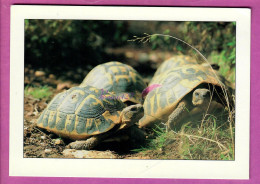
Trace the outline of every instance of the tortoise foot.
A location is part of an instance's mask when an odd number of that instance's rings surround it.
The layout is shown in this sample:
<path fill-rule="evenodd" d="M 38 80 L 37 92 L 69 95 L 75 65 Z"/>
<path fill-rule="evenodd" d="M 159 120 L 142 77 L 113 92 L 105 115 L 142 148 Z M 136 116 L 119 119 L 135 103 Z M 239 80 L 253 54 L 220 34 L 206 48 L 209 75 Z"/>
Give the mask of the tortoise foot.
<path fill-rule="evenodd" d="M 90 150 L 94 148 L 99 142 L 98 139 L 94 138 L 96 137 L 92 137 L 86 140 L 80 141 L 76 141 L 71 143 L 66 146 L 67 149 L 85 150 Z"/>

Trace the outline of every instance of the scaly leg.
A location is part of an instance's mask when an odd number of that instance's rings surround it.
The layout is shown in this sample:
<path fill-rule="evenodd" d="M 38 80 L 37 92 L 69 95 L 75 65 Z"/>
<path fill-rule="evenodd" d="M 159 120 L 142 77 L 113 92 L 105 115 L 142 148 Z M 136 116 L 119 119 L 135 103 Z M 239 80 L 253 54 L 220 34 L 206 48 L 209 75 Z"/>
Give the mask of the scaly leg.
<path fill-rule="evenodd" d="M 73 142 L 67 145 L 66 147 L 71 149 L 84 150 L 90 150 L 94 148 L 103 141 L 109 136 L 111 135 L 111 133 L 107 133 L 105 134 L 97 135 L 89 138 L 86 140 L 81 140 Z"/>
<path fill-rule="evenodd" d="M 94 148 L 95 146 L 99 144 L 100 140 L 96 137 L 92 137 L 86 140 L 82 140 L 73 142 L 67 145 L 66 147 L 71 149 L 82 150 L 90 150 Z"/>
<path fill-rule="evenodd" d="M 185 101 L 181 101 L 183 102 L 180 102 L 176 109 L 171 113 L 166 124 L 167 125 L 167 129 L 176 129 L 180 128 L 180 124 L 179 124 L 182 119 L 186 116 L 188 116 L 189 111 L 187 107 L 187 103 Z"/>

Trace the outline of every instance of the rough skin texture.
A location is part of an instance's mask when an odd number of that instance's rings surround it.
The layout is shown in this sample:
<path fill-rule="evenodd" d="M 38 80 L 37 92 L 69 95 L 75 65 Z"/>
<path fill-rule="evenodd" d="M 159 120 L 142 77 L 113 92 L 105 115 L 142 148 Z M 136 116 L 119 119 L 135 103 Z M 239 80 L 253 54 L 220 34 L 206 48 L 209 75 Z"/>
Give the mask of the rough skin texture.
<path fill-rule="evenodd" d="M 208 89 L 202 88 L 200 88 L 195 90 L 192 94 L 192 101 L 189 99 L 185 98 L 179 103 L 177 107 L 171 114 L 168 119 L 167 126 L 169 129 L 180 128 L 180 123 L 184 121 L 186 119 L 195 117 L 201 114 L 209 113 L 224 108 L 221 104 L 215 101 L 212 97 L 212 95 Z"/>
<path fill-rule="evenodd" d="M 108 134 L 104 135 L 98 135 L 90 138 L 86 140 L 78 141 L 73 142 L 68 145 L 67 144 L 67 148 L 80 150 L 90 150 L 92 149 L 105 139 L 108 135 Z"/>

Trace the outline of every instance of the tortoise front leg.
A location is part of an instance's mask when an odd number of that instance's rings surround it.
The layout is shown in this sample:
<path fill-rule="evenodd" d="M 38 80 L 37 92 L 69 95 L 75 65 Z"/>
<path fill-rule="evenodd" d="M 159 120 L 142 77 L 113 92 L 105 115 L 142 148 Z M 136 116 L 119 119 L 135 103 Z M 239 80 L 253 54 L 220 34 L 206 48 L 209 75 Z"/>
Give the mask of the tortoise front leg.
<path fill-rule="evenodd" d="M 99 144 L 105 140 L 103 139 L 105 139 L 111 134 L 107 133 L 106 134 L 94 136 L 89 138 L 86 140 L 81 140 L 73 142 L 67 145 L 66 148 L 81 150 L 90 150 L 94 148 Z"/>
<path fill-rule="evenodd" d="M 96 137 L 92 137 L 86 140 L 82 140 L 73 142 L 67 145 L 66 148 L 74 149 L 79 150 L 90 150 L 97 146 L 100 142 L 100 140 Z"/>
<path fill-rule="evenodd" d="M 183 101 L 179 103 L 177 107 L 170 115 L 166 124 L 167 125 L 167 129 L 172 129 L 172 130 L 180 127 L 180 120 L 184 119 L 183 118 L 183 117 L 188 116 L 188 112 L 187 103 L 186 101 Z"/>

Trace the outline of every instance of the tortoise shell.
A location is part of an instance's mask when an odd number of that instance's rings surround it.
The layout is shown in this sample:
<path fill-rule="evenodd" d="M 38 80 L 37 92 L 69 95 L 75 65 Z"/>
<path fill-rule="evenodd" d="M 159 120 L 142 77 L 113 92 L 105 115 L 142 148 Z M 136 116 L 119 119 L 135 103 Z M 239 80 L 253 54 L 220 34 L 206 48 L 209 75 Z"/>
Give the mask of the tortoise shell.
<path fill-rule="evenodd" d="M 211 84 L 215 86 L 222 86 L 223 84 L 218 80 L 217 76 L 214 71 L 202 66 L 197 64 L 195 65 L 189 64 L 191 65 L 184 65 L 181 67 L 172 68 L 164 73 L 155 77 L 154 81 L 153 79 L 149 85 L 156 85 L 156 87 L 151 90 L 147 95 L 143 104 L 144 108 L 144 116 L 139 122 L 140 127 L 148 126 L 153 123 L 160 122 L 166 122 L 168 119 L 168 117 L 174 110 L 180 101 L 188 94 L 200 85 L 205 84 Z"/>
<path fill-rule="evenodd" d="M 142 98 L 141 94 L 142 92 L 147 86 L 140 75 L 137 72 L 137 71 L 130 66 L 119 62 L 114 61 L 99 65 L 92 69 L 89 74 L 88 74 L 80 85 L 80 86 L 84 86 L 88 85 L 111 92 L 115 93 L 123 102 L 129 101 L 135 103 L 140 103 L 142 102 Z"/>
<path fill-rule="evenodd" d="M 162 63 L 156 71 L 153 78 L 156 76 L 161 75 L 161 74 L 166 72 L 167 71 L 172 69 L 173 68 L 180 67 L 184 65 L 191 64 L 197 64 L 197 61 L 195 59 L 188 56 L 182 55 L 177 55 L 175 56 L 174 56 L 168 59 Z"/>
<path fill-rule="evenodd" d="M 117 124 L 120 124 L 119 129 L 127 126 L 120 123 L 120 113 L 126 105 L 118 99 L 113 95 L 96 88 L 89 86 L 84 87 L 74 87 L 70 89 L 55 96 L 53 100 L 51 101 L 38 119 L 37 126 L 45 129 L 58 135 L 62 137 L 69 138 L 75 140 L 85 139 L 91 136 L 99 134 L 106 132 L 110 130 Z"/>

